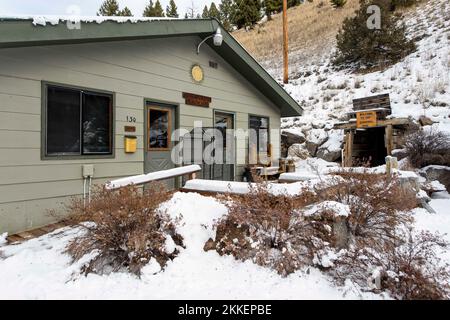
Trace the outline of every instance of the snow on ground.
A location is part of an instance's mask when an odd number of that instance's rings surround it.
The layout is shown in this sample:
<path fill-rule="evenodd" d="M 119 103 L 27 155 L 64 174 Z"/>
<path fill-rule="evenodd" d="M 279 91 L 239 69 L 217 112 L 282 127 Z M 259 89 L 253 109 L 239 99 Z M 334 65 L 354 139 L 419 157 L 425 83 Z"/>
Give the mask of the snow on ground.
<path fill-rule="evenodd" d="M 0 246 L 1 246 L 7 243 L 7 240 L 6 239 L 8 235 L 7 233 L 2 233 L 4 234 L 0 234 Z"/>
<path fill-rule="evenodd" d="M 212 227 L 214 220 L 226 214 L 226 208 L 212 198 L 190 193 L 176 193 L 173 199 L 168 203 L 169 214 L 174 217 L 182 215 L 184 225 L 178 228 L 185 239 L 186 247 L 174 261 L 170 262 L 164 272 L 154 275 L 148 267 L 141 279 L 126 273 L 118 273 L 102 276 L 97 275 L 73 276 L 80 267 L 82 262 L 71 264 L 69 256 L 63 253 L 65 247 L 79 230 L 67 228 L 56 231 L 51 234 L 17 245 L 3 246 L 0 261 L 0 299 L 165 299 L 343 299 L 357 299 L 362 297 L 366 299 L 378 299 L 382 296 L 366 293 L 360 294 L 353 287 L 345 288 L 336 288 L 318 269 L 310 268 L 308 273 L 304 269 L 284 279 L 272 271 L 256 265 L 251 262 L 239 262 L 228 256 L 221 257 L 214 251 L 204 252 L 203 247 L 205 242 L 214 235 Z"/>
<path fill-rule="evenodd" d="M 220 256 L 214 251 L 203 252 L 203 246 L 207 240 L 214 237 L 213 223 L 226 214 L 226 208 L 213 198 L 191 193 L 177 193 L 165 205 L 172 218 L 181 217 L 182 224 L 177 229 L 183 235 L 186 247 L 161 273 L 153 274 L 156 270 L 150 266 L 145 268 L 141 279 L 126 273 L 115 273 L 103 276 L 90 274 L 86 277 L 77 275 L 83 261 L 72 264 L 69 256 L 64 253 L 67 244 L 80 230 L 76 228 L 64 228 L 47 235 L 16 245 L 10 245 L 0 248 L 0 299 L 380 299 L 388 297 L 358 291 L 354 286 L 335 287 L 323 273 L 314 268 L 301 270 L 285 278 L 280 277 L 277 273 L 249 262 L 240 262 L 229 256 Z M 430 202 L 438 214 L 432 215 L 421 209 L 416 209 L 417 227 L 450 234 L 450 196 L 446 192 Z"/>

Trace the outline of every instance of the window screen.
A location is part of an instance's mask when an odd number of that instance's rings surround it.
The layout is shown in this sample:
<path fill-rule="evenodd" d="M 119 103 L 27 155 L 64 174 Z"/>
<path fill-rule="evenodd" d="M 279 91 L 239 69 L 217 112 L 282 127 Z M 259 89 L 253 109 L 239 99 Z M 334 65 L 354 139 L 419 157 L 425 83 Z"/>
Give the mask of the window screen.
<path fill-rule="evenodd" d="M 256 143 L 257 150 L 260 152 L 267 152 L 268 148 L 269 138 L 269 122 L 268 118 L 255 116 L 250 116 L 249 120 L 250 124 L 249 123 L 250 129 L 256 130 L 255 131 L 256 137 L 256 141 L 250 141 L 250 143 Z"/>
<path fill-rule="evenodd" d="M 46 114 L 47 118 L 46 129 L 46 155 L 89 155 L 112 154 L 112 96 L 85 91 L 49 86 L 47 88 L 47 106 Z"/>

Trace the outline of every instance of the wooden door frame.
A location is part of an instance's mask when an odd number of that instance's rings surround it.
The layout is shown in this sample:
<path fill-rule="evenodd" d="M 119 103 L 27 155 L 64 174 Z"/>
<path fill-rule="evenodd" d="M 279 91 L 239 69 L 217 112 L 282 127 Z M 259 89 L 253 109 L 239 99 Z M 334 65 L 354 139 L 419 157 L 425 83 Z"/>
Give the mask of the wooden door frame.
<path fill-rule="evenodd" d="M 236 112 L 219 109 L 214 108 L 213 110 L 212 108 L 213 114 L 213 126 L 215 129 L 216 113 L 220 113 L 232 116 L 233 126 L 233 130 L 236 130 Z M 233 180 L 231 181 L 236 181 L 236 171 L 237 163 L 236 165 L 237 155 L 237 148 L 236 137 L 234 137 L 234 151 L 233 176 Z"/>
<path fill-rule="evenodd" d="M 174 126 L 170 135 L 171 135 L 173 131 L 179 129 L 180 117 L 180 104 L 148 98 L 144 98 L 143 101 L 144 108 L 143 109 L 143 117 L 144 121 L 143 128 L 143 136 L 144 144 L 143 172 L 146 173 L 146 164 L 148 160 L 148 153 L 150 152 L 148 149 L 149 136 L 148 133 L 148 109 L 152 106 L 158 108 L 173 108 Z M 175 182 L 175 186 L 179 187 L 181 183 L 181 179 L 176 178 Z M 167 152 L 171 152 L 174 146 L 171 140 L 171 148 L 167 150 Z M 158 150 L 160 151 L 165 151 L 165 150 Z M 177 167 L 176 163 L 174 167 Z"/>

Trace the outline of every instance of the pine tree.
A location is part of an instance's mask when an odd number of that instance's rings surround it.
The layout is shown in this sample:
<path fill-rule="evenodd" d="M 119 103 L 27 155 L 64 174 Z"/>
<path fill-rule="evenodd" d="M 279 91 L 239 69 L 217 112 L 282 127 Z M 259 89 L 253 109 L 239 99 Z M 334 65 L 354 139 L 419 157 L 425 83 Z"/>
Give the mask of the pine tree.
<path fill-rule="evenodd" d="M 334 8 L 340 8 L 344 7 L 344 6 L 347 2 L 347 0 L 330 0 L 331 4 Z"/>
<path fill-rule="evenodd" d="M 233 17 L 235 13 L 235 5 L 232 0 L 222 0 L 221 4 L 219 5 L 220 13 L 220 20 L 224 28 L 228 31 L 232 31 L 233 26 L 232 23 Z"/>
<path fill-rule="evenodd" d="M 214 18 L 218 20 L 220 20 L 220 14 L 218 9 L 215 3 L 213 2 L 212 1 L 209 11 L 209 16 L 210 18 Z"/>
<path fill-rule="evenodd" d="M 128 7 L 124 7 L 124 9 L 120 10 L 117 15 L 119 16 L 130 17 L 128 16 L 133 16 L 131 11 Z"/>
<path fill-rule="evenodd" d="M 166 8 L 166 16 L 169 17 L 174 18 L 178 18 L 179 16 L 177 9 L 178 9 L 174 1 L 175 0 L 170 0 L 169 4 Z"/>
<path fill-rule="evenodd" d="M 408 54 L 415 50 L 415 45 L 413 41 L 406 38 L 406 29 L 404 25 L 400 24 L 398 19 L 390 9 L 391 4 L 391 0 L 360 0 L 360 8 L 355 12 L 355 16 L 350 18 L 345 19 L 342 27 L 337 36 L 337 52 L 334 60 L 334 64 L 339 65 L 347 65 L 351 64 L 356 67 L 372 67 L 394 63 L 398 61 Z M 371 5 L 376 5 L 381 8 L 381 29 L 372 29 L 367 26 L 368 19 L 367 8 Z"/>
<path fill-rule="evenodd" d="M 119 9 L 119 5 L 117 1 L 115 0 L 105 0 L 102 4 L 97 14 L 99 16 L 117 16 Z"/>
<path fill-rule="evenodd" d="M 238 28 L 247 27 L 251 27 L 259 21 L 261 17 L 260 12 L 261 8 L 261 4 L 259 0 L 242 0 L 237 3 L 234 17 L 233 22 Z"/>
<path fill-rule="evenodd" d="M 202 18 L 204 19 L 208 19 L 209 17 L 209 11 L 207 6 L 205 4 L 204 10 L 203 8 Z"/>
<path fill-rule="evenodd" d="M 155 17 L 163 17 L 165 16 L 164 11 L 161 4 L 159 0 L 158 0 L 155 2 L 154 11 Z"/>
<path fill-rule="evenodd" d="M 145 8 L 143 14 L 144 17 L 154 17 L 154 5 L 152 0 L 150 0 L 146 7 Z"/>

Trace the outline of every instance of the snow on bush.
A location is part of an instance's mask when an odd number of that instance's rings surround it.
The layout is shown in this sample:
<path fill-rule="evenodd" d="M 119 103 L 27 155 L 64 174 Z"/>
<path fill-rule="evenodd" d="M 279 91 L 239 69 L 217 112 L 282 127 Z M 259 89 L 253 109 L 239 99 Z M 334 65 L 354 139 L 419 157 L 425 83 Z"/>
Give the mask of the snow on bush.
<path fill-rule="evenodd" d="M 429 165 L 439 165 L 450 166 L 450 135 L 445 132 L 436 131 L 432 129 L 433 130 L 420 130 L 407 135 L 405 144 L 406 154 L 411 164 L 418 169 Z"/>
<path fill-rule="evenodd" d="M 321 199 L 328 201 L 334 201 L 349 206 L 351 214 L 348 217 L 347 222 L 350 234 L 354 237 L 363 237 L 381 240 L 393 237 L 397 227 L 410 223 L 412 220 L 411 215 L 407 213 L 418 205 L 415 192 L 403 186 L 398 178 L 394 178 L 389 179 L 386 175 L 369 173 L 369 169 L 354 171 L 350 170 L 343 172 L 336 173 L 333 179 L 327 179 L 323 184 L 316 186 L 316 191 Z"/>
<path fill-rule="evenodd" d="M 334 260 L 334 267 L 330 272 L 338 284 L 342 285 L 349 280 L 363 288 L 376 292 L 387 291 L 393 298 L 413 300 L 422 299 L 433 300 L 450 298 L 450 265 L 439 258 L 440 251 L 448 249 L 449 245 L 440 235 L 427 232 L 416 233 L 411 230 L 399 232 L 395 240 L 381 242 L 371 239 L 359 238 L 349 249 Z"/>
<path fill-rule="evenodd" d="M 267 184 L 252 187 L 249 193 L 242 195 L 234 195 L 221 198 L 222 202 L 227 206 L 229 214 L 217 222 L 216 240 L 210 247 L 222 255 L 232 255 L 239 260 L 251 260 L 259 265 L 269 267 L 275 270 L 280 274 L 284 276 L 296 271 L 302 266 L 311 264 L 315 251 L 320 249 L 324 244 L 323 238 L 328 240 L 330 236 L 329 230 L 323 223 L 317 223 L 312 219 L 308 219 L 303 215 L 298 210 L 316 201 L 314 193 L 306 190 L 299 196 L 291 196 L 284 194 L 273 194 Z"/>
<path fill-rule="evenodd" d="M 160 206 L 172 197 L 172 193 L 168 191 L 159 183 L 153 183 L 144 191 L 133 186 L 129 186 L 116 191 L 101 189 L 95 192 L 90 203 L 85 207 L 82 199 L 74 198 L 68 206 L 70 218 L 85 230 L 70 243 L 67 250 L 75 261 L 88 258 L 81 271 L 83 273 L 108 273 L 123 270 L 139 275 L 144 267 L 149 264 L 148 268 L 156 272 L 162 269 L 169 260 L 173 260 L 179 252 L 178 248 L 183 245 L 183 240 L 176 230 L 178 221 L 171 219 Z"/>

